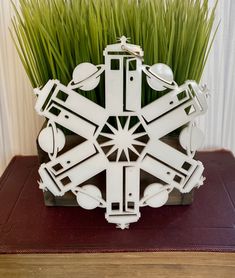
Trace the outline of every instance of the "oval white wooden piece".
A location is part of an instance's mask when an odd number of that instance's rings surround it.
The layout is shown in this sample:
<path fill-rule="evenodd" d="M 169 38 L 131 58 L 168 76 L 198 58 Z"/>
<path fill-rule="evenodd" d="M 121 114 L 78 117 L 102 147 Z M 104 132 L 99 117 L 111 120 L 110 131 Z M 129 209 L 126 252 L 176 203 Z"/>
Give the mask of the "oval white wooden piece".
<path fill-rule="evenodd" d="M 101 69 L 100 70 L 94 65 L 90 63 L 82 63 L 77 66 L 76 67 L 73 72 L 73 81 L 75 84 L 80 83 L 81 85 L 80 89 L 85 91 L 89 91 L 94 89 L 99 83 L 100 79 Z"/>
<path fill-rule="evenodd" d="M 155 208 L 163 206 L 167 201 L 169 196 L 168 193 L 166 186 L 164 186 L 161 184 L 157 183 L 153 183 L 146 187 L 145 191 L 144 192 L 144 197 L 147 197 L 146 204 L 151 207 Z M 149 195 L 149 199 L 148 197 Z"/>
<path fill-rule="evenodd" d="M 56 151 L 56 153 L 63 149 L 63 148 L 65 144 L 65 136 L 63 132 L 59 129 L 57 128 L 53 128 L 53 126 L 48 126 L 42 130 L 41 131 L 38 137 L 38 142 L 41 148 L 46 152 L 50 154 L 54 154 Z"/>
<path fill-rule="evenodd" d="M 180 134 L 179 139 L 181 145 L 185 150 L 189 150 L 193 152 L 197 150 L 202 146 L 204 139 L 204 135 L 202 131 L 197 127 L 196 126 L 192 126 L 191 128 L 188 126 L 183 129 Z"/>
<path fill-rule="evenodd" d="M 100 192 L 99 188 L 93 185 L 85 185 L 80 188 L 84 191 L 84 193 L 80 191 L 77 194 L 76 198 L 79 205 L 80 206 L 85 209 L 90 210 L 94 209 L 98 207 L 100 203 L 97 199 L 98 197 L 98 199 L 102 197 L 101 190 Z"/>
<path fill-rule="evenodd" d="M 165 85 L 164 87 L 164 82 L 162 81 L 163 80 L 167 81 L 168 83 L 172 84 L 173 80 L 174 80 L 173 73 L 170 67 L 167 65 L 160 63 L 159 63 L 151 66 L 149 70 L 150 72 L 160 77 L 159 78 L 163 79 L 161 80 L 153 76 L 154 77 L 147 77 L 147 81 L 150 87 L 155 90 L 158 91 L 162 91 L 166 89 Z"/>

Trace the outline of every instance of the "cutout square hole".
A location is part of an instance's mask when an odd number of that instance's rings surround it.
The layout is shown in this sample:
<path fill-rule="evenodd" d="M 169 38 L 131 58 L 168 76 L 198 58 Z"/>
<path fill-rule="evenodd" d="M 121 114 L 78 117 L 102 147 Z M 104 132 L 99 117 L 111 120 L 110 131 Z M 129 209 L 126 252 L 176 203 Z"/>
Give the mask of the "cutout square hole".
<path fill-rule="evenodd" d="M 190 169 L 192 165 L 190 163 L 186 162 L 184 162 L 183 166 L 182 164 L 182 169 L 187 170 L 189 170 Z"/>
<path fill-rule="evenodd" d="M 119 70 L 120 68 L 120 63 L 119 59 L 111 59 L 111 70 Z"/>
<path fill-rule="evenodd" d="M 111 210 L 115 211 L 116 210 L 120 210 L 120 203 L 116 202 L 112 202 L 114 203 L 111 203 Z"/>
<path fill-rule="evenodd" d="M 129 62 L 129 71 L 136 71 L 137 67 L 137 61 L 136 60 L 132 60 L 130 61 Z"/>
<path fill-rule="evenodd" d="M 196 110 L 194 106 L 192 105 L 188 106 L 188 107 L 184 109 L 187 115 L 189 115 L 193 114 Z"/>
<path fill-rule="evenodd" d="M 59 163 L 58 163 L 52 167 L 55 171 L 59 171 L 59 170 L 63 169 L 63 166 Z"/>
<path fill-rule="evenodd" d="M 71 181 L 69 177 L 68 176 L 66 177 L 59 181 L 61 181 L 61 182 L 64 186 L 70 183 Z"/>
<path fill-rule="evenodd" d="M 53 106 L 49 111 L 51 113 L 57 116 L 61 113 L 61 110 Z"/>
<path fill-rule="evenodd" d="M 176 175 L 175 176 L 173 180 L 178 183 L 180 183 L 182 179 L 180 176 Z"/>
<path fill-rule="evenodd" d="M 181 100 L 187 97 L 187 92 L 185 91 L 183 91 L 178 94 L 177 95 L 178 100 Z"/>
<path fill-rule="evenodd" d="M 68 94 L 64 92 L 60 91 L 58 92 L 56 97 L 61 100 L 65 102 L 67 100 L 68 96 Z"/>
<path fill-rule="evenodd" d="M 192 86 L 189 84 L 188 87 L 193 97 L 196 95 Z"/>
<path fill-rule="evenodd" d="M 135 205 L 135 203 L 133 202 L 128 202 L 127 205 L 128 209 L 134 209 Z"/>

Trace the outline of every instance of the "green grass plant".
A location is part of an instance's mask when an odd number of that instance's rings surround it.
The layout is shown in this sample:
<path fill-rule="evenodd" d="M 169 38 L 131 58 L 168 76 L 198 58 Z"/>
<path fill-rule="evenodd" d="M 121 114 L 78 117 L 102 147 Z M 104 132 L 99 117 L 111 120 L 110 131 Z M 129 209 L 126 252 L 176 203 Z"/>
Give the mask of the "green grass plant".
<path fill-rule="evenodd" d="M 94 64 L 103 64 L 103 50 L 107 44 L 115 43 L 118 37 L 124 35 L 131 38 L 131 43 L 140 45 L 145 52 L 144 63 L 151 65 L 159 62 L 168 64 L 173 70 L 175 79 L 178 84 L 182 84 L 187 79 L 200 80 L 215 34 L 212 30 L 217 2 L 210 11 L 208 0 L 74 0 L 19 0 L 19 7 L 14 6 L 15 12 L 12 22 L 11 33 L 24 67 L 33 87 L 43 86 L 50 79 L 59 79 L 63 84 L 68 84 L 72 77 L 72 72 L 76 65 L 82 62 L 90 62 Z M 89 98 L 101 104 L 104 102 L 103 95 L 103 88 L 98 88 L 95 93 L 88 94 Z M 146 84 L 143 88 L 143 104 L 155 97 Z"/>

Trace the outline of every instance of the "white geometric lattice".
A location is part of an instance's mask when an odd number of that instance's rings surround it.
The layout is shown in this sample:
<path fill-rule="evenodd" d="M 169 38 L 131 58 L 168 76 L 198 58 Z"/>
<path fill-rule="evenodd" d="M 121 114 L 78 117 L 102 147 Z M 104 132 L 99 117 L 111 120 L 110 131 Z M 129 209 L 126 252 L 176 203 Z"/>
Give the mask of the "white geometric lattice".
<path fill-rule="evenodd" d="M 43 163 L 38 170 L 41 178 L 40 189 L 48 190 L 56 196 L 62 196 L 68 191 L 72 191 L 76 196 L 78 204 L 85 209 L 93 209 L 97 207 L 107 208 L 105 216 L 108 222 L 117 224 L 120 229 L 128 228 L 130 223 L 136 222 L 140 216 L 140 207 L 144 206 L 159 207 L 165 204 L 171 191 L 176 188 L 183 193 L 191 192 L 192 188 L 202 185 L 204 179 L 202 175 L 204 168 L 201 162 L 193 159 L 194 153 L 202 143 L 203 133 L 194 125 L 194 119 L 198 116 L 203 114 L 207 111 L 206 95 L 203 89 L 194 81 L 187 81 L 179 87 L 173 80 L 173 73 L 167 65 L 157 64 L 150 66 L 142 64 L 143 58 L 143 50 L 138 46 L 127 43 L 127 39 L 123 36 L 118 44 L 108 45 L 104 51 L 105 64 L 96 66 L 89 63 L 82 63 L 75 68 L 72 81 L 66 87 L 57 80 L 51 80 L 41 89 L 34 89 L 38 97 L 35 108 L 38 113 L 48 119 L 47 127 L 40 132 L 39 143 L 42 149 L 47 152 L 51 160 L 47 163 Z M 80 94 L 76 90 L 89 91 L 97 87 L 104 72 L 105 78 L 105 109 Z M 169 93 L 141 108 L 141 87 L 143 73 L 149 86 L 156 91 L 160 91 L 168 89 Z M 65 136 L 61 127 L 65 128 L 87 140 L 66 152 L 59 154 L 65 145 Z M 180 127 L 184 127 L 179 136 L 180 145 L 186 150 L 186 154 L 164 143 L 159 139 Z M 91 184 L 79 185 L 105 170 L 106 172 L 106 187 L 105 198 L 98 186 Z M 142 169 L 159 179 L 163 183 L 154 183 L 147 186 L 141 197 L 140 192 L 140 173 Z"/>

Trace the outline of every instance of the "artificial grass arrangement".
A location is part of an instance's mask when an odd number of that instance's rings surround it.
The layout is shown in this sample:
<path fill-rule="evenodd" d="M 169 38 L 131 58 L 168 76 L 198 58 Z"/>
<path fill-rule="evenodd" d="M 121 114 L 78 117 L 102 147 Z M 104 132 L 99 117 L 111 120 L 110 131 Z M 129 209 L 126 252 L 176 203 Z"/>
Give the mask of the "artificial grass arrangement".
<path fill-rule="evenodd" d="M 103 63 L 103 50 L 107 44 L 112 44 L 116 42 L 117 38 L 123 35 L 131 38 L 130 42 L 141 46 L 145 52 L 144 63 L 150 65 L 161 62 L 167 64 L 173 69 L 175 80 L 179 85 L 188 79 L 194 79 L 199 83 L 215 33 L 212 35 L 212 30 L 217 2 L 210 12 L 208 5 L 208 0 L 100 0 L 20 0 L 19 10 L 15 6 L 15 15 L 12 20 L 13 24 L 12 33 L 19 55 L 33 87 L 43 86 L 50 79 L 58 79 L 64 84 L 69 84 L 75 66 L 82 62 L 90 62 L 97 65 Z M 104 102 L 102 88 L 96 88 L 96 94 L 86 92 L 86 96 L 100 104 Z M 155 99 L 158 95 L 152 93 L 146 84 L 143 88 L 143 104 Z"/>

